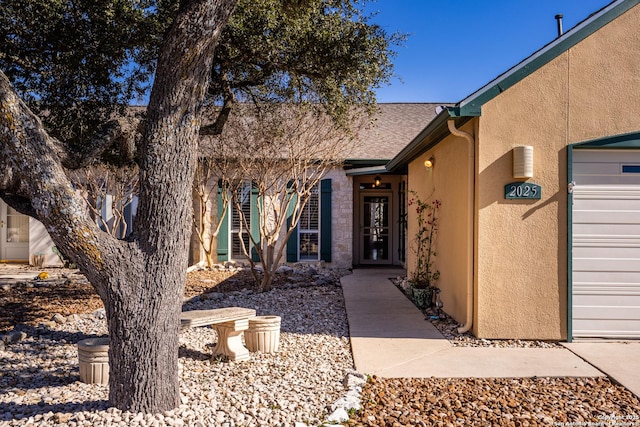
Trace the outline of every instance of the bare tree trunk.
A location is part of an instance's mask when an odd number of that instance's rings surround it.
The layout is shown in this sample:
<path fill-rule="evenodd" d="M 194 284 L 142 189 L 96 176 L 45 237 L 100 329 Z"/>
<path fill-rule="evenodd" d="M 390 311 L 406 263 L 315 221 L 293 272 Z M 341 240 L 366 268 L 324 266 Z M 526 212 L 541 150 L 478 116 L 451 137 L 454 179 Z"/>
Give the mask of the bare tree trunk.
<path fill-rule="evenodd" d="M 213 254 L 211 250 L 205 252 L 205 261 L 208 268 L 212 268 L 216 260 L 214 260 Z M 212 243 L 211 245 L 210 243 L 210 247 L 213 247 Z"/>
<path fill-rule="evenodd" d="M 184 2 L 181 12 L 170 30 L 160 57 L 148 108 L 147 122 L 142 142 L 140 167 L 141 177 L 136 233 L 140 250 L 144 255 L 140 272 L 128 270 L 126 278 L 135 278 L 136 286 L 120 291 L 115 283 L 111 286 L 110 300 L 109 331 L 114 343 L 110 347 L 111 364 L 110 379 L 110 401 L 120 408 L 146 411 L 171 409 L 179 404 L 178 361 L 178 345 L 179 317 L 184 291 L 192 215 L 191 187 L 193 182 L 197 156 L 196 151 L 202 105 L 212 64 L 213 49 L 235 4 L 235 0 Z"/>
<path fill-rule="evenodd" d="M 105 304 L 110 341 L 110 403 L 123 410 L 146 412 L 159 412 L 174 408 L 179 404 L 178 351 L 179 316 L 184 292 L 192 213 L 191 190 L 194 174 L 199 118 L 212 64 L 213 50 L 237 0 L 185 0 L 162 46 L 141 145 L 139 208 L 131 242 L 120 241 L 101 231 L 91 218 L 81 197 L 76 194 L 63 169 L 58 142 L 49 137 L 39 121 L 20 100 L 4 74 L 0 75 L 0 196 L 17 209 L 42 221 L 56 245 L 75 262 L 93 285 Z"/>
<path fill-rule="evenodd" d="M 275 276 L 275 270 L 277 267 L 274 257 L 275 253 L 275 245 L 268 243 L 266 247 L 265 261 L 263 267 L 263 273 L 262 282 L 260 287 L 263 292 L 267 292 L 271 290 Z"/>
<path fill-rule="evenodd" d="M 176 274 L 184 269 L 176 268 L 169 272 L 167 268 L 153 272 L 140 270 L 138 262 L 132 262 L 122 269 L 121 277 L 111 277 L 109 287 L 116 291 L 119 282 L 139 284 L 136 291 L 130 286 L 120 287 L 120 291 L 111 292 L 106 305 L 110 343 L 110 380 L 109 398 L 111 403 L 119 408 L 129 408 L 136 411 L 151 412 L 173 408 L 179 405 L 178 361 L 178 345 L 177 320 L 180 312 L 181 286 L 185 278 Z"/>

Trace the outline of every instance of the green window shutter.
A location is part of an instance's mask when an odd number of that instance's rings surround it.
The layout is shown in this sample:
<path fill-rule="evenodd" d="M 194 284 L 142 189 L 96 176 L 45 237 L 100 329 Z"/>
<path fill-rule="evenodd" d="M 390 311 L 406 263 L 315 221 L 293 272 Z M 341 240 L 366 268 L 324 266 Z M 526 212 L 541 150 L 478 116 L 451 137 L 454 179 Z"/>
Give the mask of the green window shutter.
<path fill-rule="evenodd" d="M 296 225 L 289 238 L 287 242 L 286 257 L 287 262 L 298 262 L 298 225 Z M 288 208 L 287 215 L 287 220 L 286 225 L 288 230 L 292 222 L 292 218 L 291 217 L 293 213 L 295 203 L 297 202 L 297 195 L 294 195 Z"/>
<path fill-rule="evenodd" d="M 260 233 L 259 229 L 260 225 L 260 221 L 258 209 L 258 203 L 262 203 L 262 200 L 259 200 L 258 192 L 258 188 L 252 185 L 251 193 L 250 214 L 250 232 L 253 239 L 255 241 L 259 244 L 261 244 L 260 239 Z M 260 260 L 256 249 L 252 246 L 250 250 L 251 252 L 251 257 L 254 262 L 259 262 Z"/>
<path fill-rule="evenodd" d="M 217 260 L 220 262 L 229 260 L 229 231 L 228 216 L 228 212 L 226 212 L 222 221 L 221 227 L 217 237 Z M 221 193 L 222 189 L 218 186 L 218 193 L 217 206 L 219 210 L 223 204 L 222 195 Z M 220 217 L 220 212 L 218 212 L 218 217 Z"/>
<path fill-rule="evenodd" d="M 332 190 L 332 179 L 321 180 L 320 209 L 320 259 L 331 263 L 332 244 L 332 229 L 332 198 L 331 194 Z"/>

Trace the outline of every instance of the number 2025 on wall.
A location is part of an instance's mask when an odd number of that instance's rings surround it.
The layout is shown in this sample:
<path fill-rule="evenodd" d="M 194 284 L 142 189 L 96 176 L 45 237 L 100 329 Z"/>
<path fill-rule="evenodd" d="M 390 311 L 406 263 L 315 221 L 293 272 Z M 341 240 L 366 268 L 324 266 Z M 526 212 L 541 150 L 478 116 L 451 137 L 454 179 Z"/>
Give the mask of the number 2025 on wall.
<path fill-rule="evenodd" d="M 542 191 L 540 186 L 536 184 L 523 182 L 519 182 L 517 183 L 512 183 L 505 185 L 505 199 L 541 199 Z"/>

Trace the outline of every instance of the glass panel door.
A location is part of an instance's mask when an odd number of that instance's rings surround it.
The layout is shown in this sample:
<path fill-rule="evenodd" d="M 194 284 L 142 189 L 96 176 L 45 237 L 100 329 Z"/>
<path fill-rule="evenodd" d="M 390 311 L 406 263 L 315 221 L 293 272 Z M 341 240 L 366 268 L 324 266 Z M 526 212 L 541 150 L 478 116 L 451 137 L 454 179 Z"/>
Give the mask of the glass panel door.
<path fill-rule="evenodd" d="M 24 243 L 29 241 L 29 220 L 27 216 L 21 214 L 11 207 L 7 206 L 7 216 L 6 220 L 7 228 L 7 232 L 6 243 Z"/>
<path fill-rule="evenodd" d="M 386 195 L 361 195 L 361 263 L 368 264 L 388 264 L 391 262 L 390 251 L 391 242 L 390 235 L 390 196 Z"/>

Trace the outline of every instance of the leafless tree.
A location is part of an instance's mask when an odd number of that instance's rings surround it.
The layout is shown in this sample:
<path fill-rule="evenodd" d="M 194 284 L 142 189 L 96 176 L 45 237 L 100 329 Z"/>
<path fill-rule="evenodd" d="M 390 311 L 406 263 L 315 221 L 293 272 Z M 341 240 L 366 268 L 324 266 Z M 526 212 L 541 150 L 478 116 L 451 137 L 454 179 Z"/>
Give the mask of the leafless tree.
<path fill-rule="evenodd" d="M 201 137 L 198 150 L 199 158 L 194 183 L 194 193 L 197 198 L 198 205 L 193 217 L 193 223 L 196 237 L 204 253 L 206 267 L 211 268 L 217 260 L 214 251 L 217 238 L 231 202 L 231 196 L 241 183 L 242 168 L 240 167 L 237 149 L 230 145 L 226 144 L 226 140 L 218 135 L 206 135 Z"/>
<path fill-rule="evenodd" d="M 125 214 L 127 207 L 131 206 L 138 192 L 139 174 L 136 164 L 128 166 L 113 166 L 105 164 L 98 164 L 70 171 L 70 179 L 74 182 L 74 186 L 84 199 L 91 216 L 105 232 L 118 239 L 124 239 L 127 235 L 131 224 L 126 221 Z M 107 210 L 110 215 L 104 215 Z"/>
<path fill-rule="evenodd" d="M 257 195 L 255 209 L 259 217 L 250 219 L 243 214 L 240 197 L 231 197 L 241 221 L 241 233 L 247 233 L 249 245 L 241 238 L 243 252 L 250 265 L 254 278 L 262 291 L 268 291 L 271 287 L 278 267 L 285 251 L 287 241 L 297 225 L 314 188 L 330 169 L 343 163 L 354 146 L 357 134 L 366 122 L 366 114 L 354 110 L 348 127 L 341 126 L 320 110 L 309 104 L 291 105 L 249 105 L 244 108 L 241 115 L 228 123 L 220 139 L 229 146 L 243 147 L 241 152 L 236 151 L 235 157 L 241 169 L 242 181 L 250 184 Z M 251 234 L 251 221 L 258 221 L 258 237 Z M 236 182 L 228 184 L 230 188 L 238 189 Z M 255 262 L 252 250 L 258 258 Z"/>

